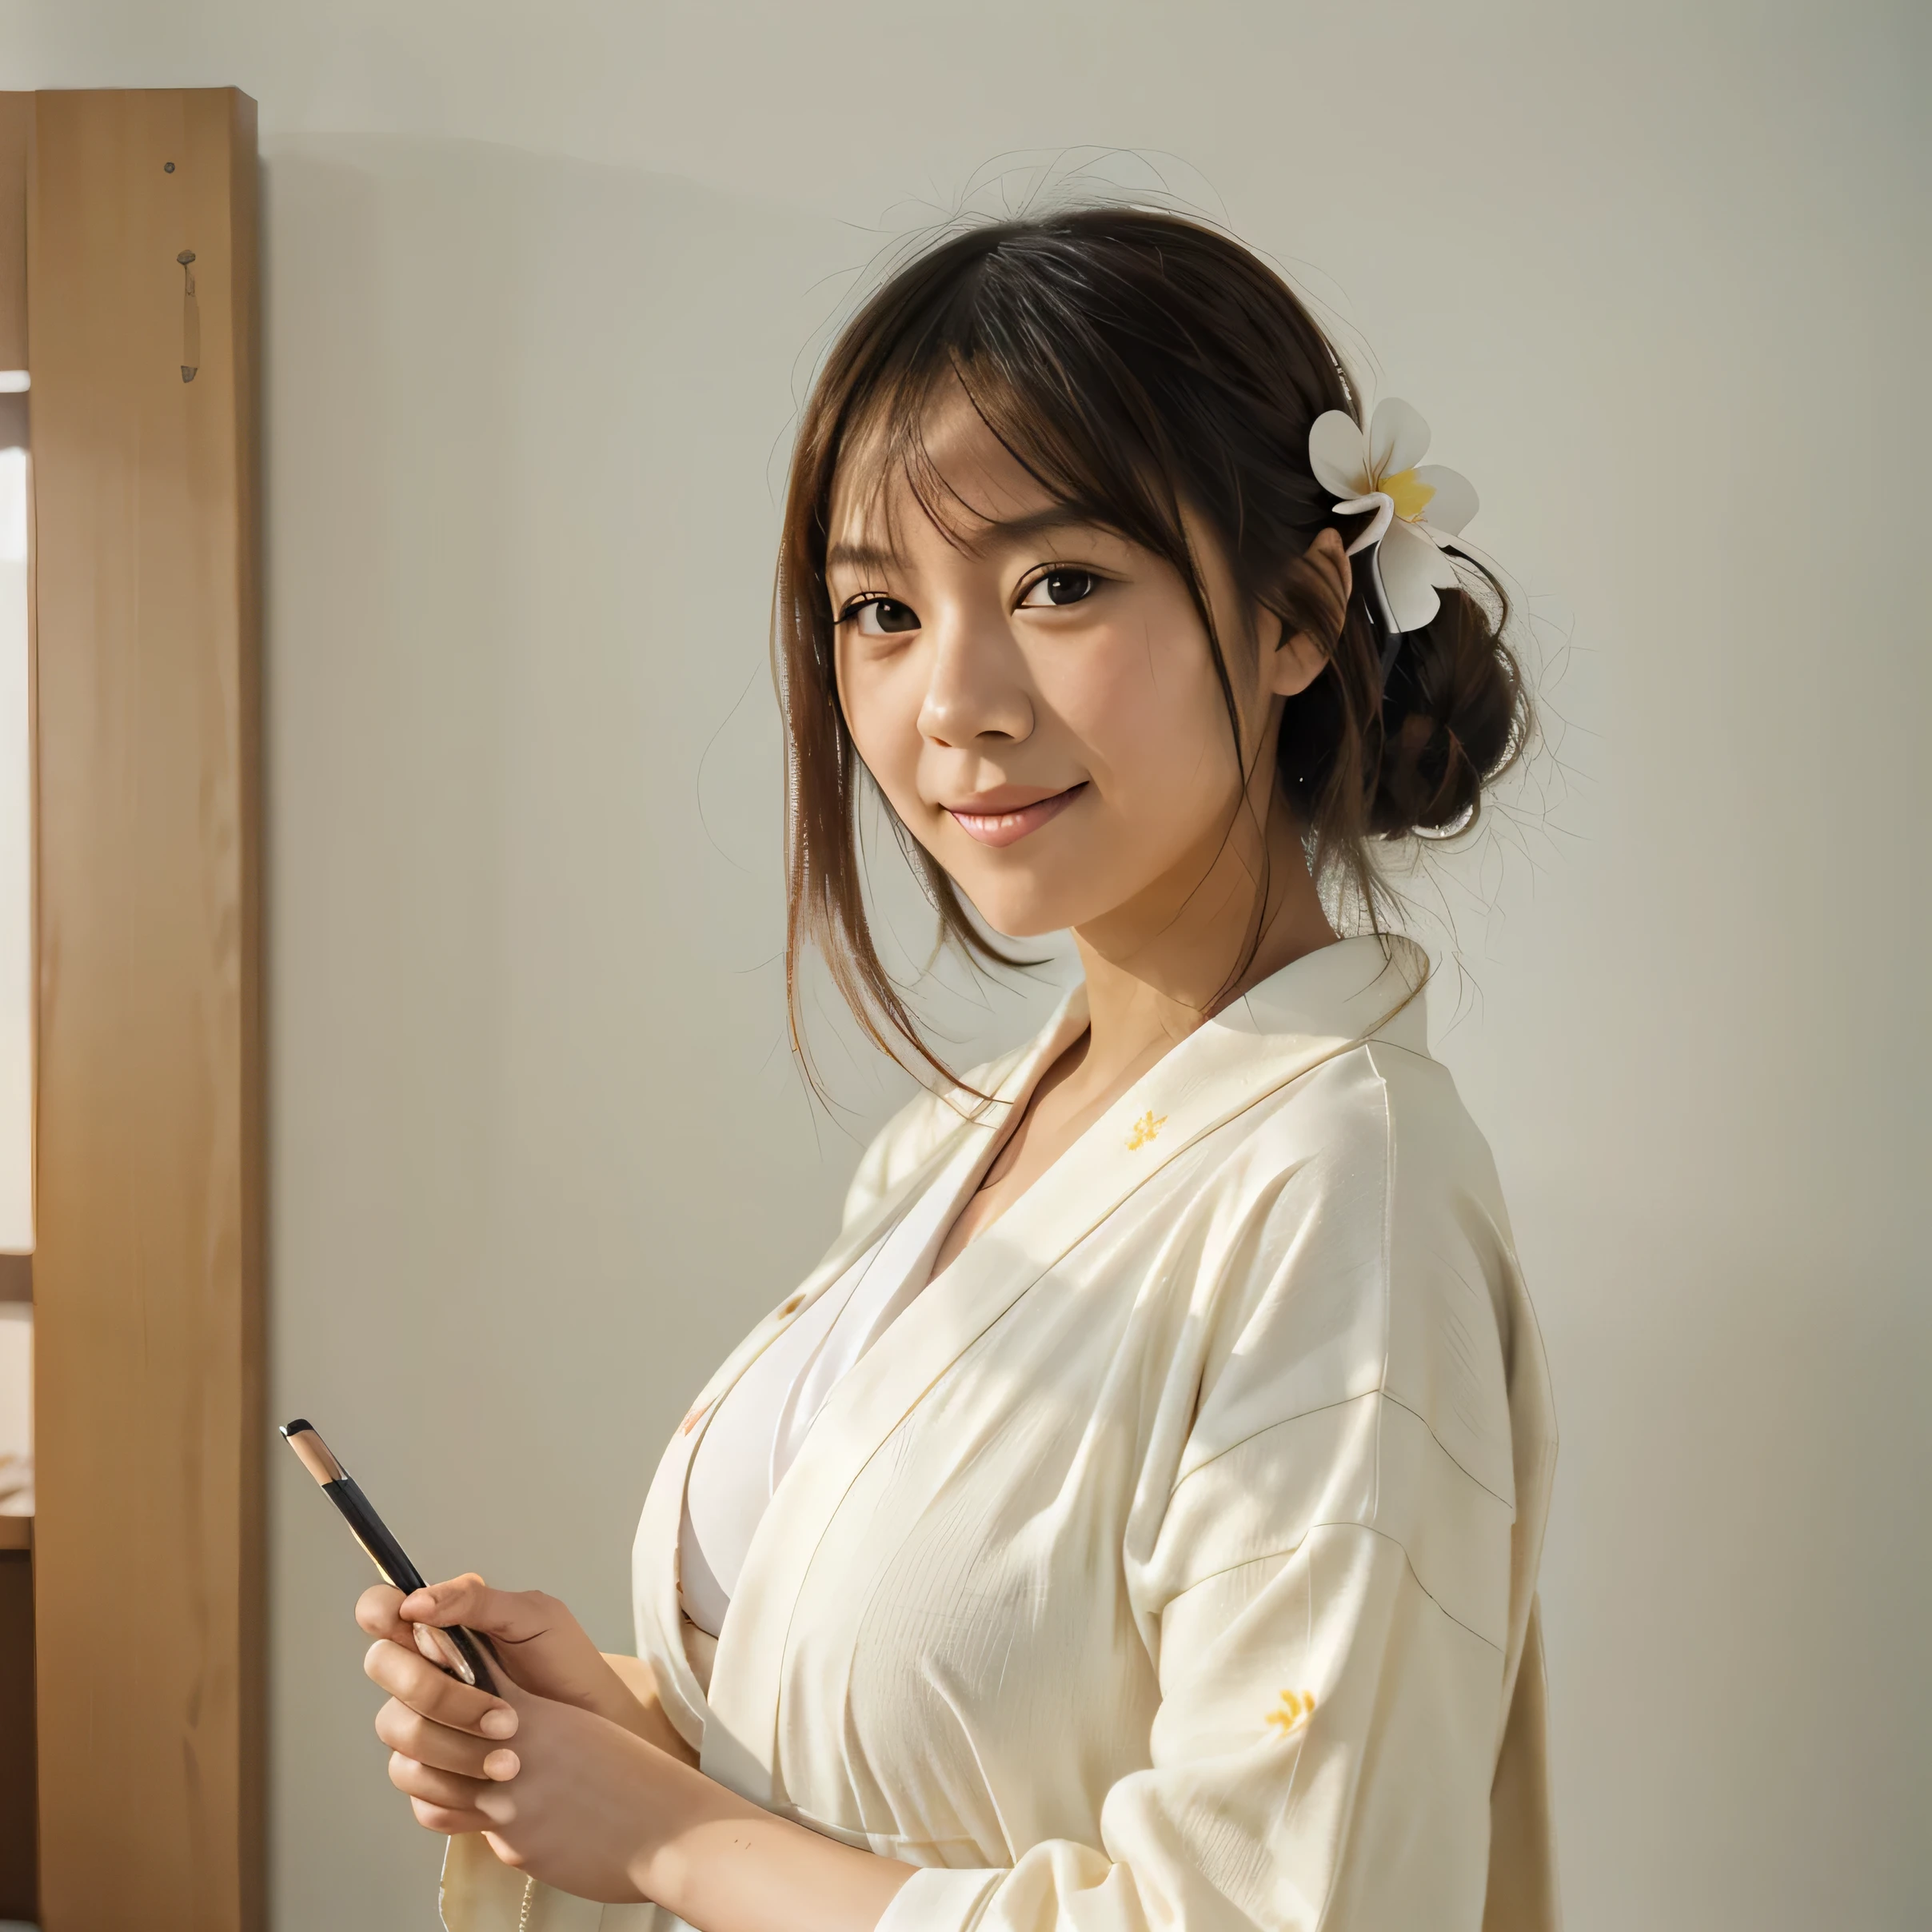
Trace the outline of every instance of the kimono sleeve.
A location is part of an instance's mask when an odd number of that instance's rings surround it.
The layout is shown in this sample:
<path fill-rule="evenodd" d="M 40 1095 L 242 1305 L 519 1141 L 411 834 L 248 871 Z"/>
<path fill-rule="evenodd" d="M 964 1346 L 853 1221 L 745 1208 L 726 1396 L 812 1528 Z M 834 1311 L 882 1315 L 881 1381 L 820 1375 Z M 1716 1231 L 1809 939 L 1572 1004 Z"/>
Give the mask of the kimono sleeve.
<path fill-rule="evenodd" d="M 1529 1603 L 1512 1581 L 1513 1480 L 1504 1322 L 1516 1284 L 1500 1212 L 1451 1134 L 1432 1149 L 1427 1119 L 1396 1129 L 1387 1120 L 1357 1121 L 1337 1148 L 1291 1174 L 1235 1245 L 1242 1255 L 1199 1367 L 1199 1400 L 1153 1529 L 1125 1558 L 1136 1615 L 1156 1664 L 1160 1694 L 1146 1766 L 1120 1778 L 1104 1794 L 1097 1846 L 1057 1839 L 1024 1848 L 1008 1870 L 922 1870 L 902 1889 L 878 1932 L 1480 1932 L 1489 1885 L 1491 1795 Z"/>

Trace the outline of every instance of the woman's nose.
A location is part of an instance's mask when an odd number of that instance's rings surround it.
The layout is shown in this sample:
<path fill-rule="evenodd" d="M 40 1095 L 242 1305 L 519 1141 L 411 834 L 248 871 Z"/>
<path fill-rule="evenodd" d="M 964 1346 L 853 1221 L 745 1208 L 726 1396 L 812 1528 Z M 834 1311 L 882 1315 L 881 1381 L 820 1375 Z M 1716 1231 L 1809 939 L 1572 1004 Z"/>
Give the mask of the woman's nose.
<path fill-rule="evenodd" d="M 964 618 L 936 625 L 928 681 L 918 721 L 920 733 L 931 742 L 963 748 L 991 737 L 1017 743 L 1032 734 L 1035 712 L 1025 679 L 1024 659 L 1004 629 Z"/>

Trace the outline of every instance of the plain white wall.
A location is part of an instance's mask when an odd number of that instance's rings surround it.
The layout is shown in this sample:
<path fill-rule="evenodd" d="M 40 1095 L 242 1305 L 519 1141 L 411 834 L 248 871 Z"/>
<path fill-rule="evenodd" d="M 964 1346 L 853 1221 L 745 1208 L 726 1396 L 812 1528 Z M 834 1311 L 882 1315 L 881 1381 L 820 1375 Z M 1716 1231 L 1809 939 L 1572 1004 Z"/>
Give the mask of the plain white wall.
<path fill-rule="evenodd" d="M 320 1422 L 425 1562 L 557 1589 L 609 1646 L 625 1641 L 629 1533 L 660 1441 L 711 1363 L 816 1254 L 863 1132 L 896 1091 L 825 1037 L 848 1120 L 814 1114 L 788 1063 L 780 1008 L 777 740 L 762 665 L 776 493 L 806 348 L 881 242 L 1004 157 L 1092 146 L 1136 150 L 1295 271 L 1423 413 L 1484 501 L 1473 532 L 1523 586 L 1543 657 L 1553 740 L 1486 843 L 1434 874 L 1466 965 L 1436 1003 L 1439 1046 L 1495 1147 L 1552 1354 L 1564 1443 L 1546 1573 L 1564 1886 L 1575 1928 L 1902 1929 L 1926 1910 L 1926 1383 L 1925 607 L 1929 18 L 1922 6 L 1174 4 L 632 5 L 617 0 L 227 0 L 0 5 L 0 85 L 242 85 L 260 101 L 266 177 L 273 1403 Z M 385 1786 L 348 1612 L 361 1561 L 285 1457 L 273 1463 L 273 1861 L 277 1932 L 431 1928 L 435 1854 Z M 1011 1037 L 1047 996 L 1038 988 L 943 1008 L 960 1039 Z"/>

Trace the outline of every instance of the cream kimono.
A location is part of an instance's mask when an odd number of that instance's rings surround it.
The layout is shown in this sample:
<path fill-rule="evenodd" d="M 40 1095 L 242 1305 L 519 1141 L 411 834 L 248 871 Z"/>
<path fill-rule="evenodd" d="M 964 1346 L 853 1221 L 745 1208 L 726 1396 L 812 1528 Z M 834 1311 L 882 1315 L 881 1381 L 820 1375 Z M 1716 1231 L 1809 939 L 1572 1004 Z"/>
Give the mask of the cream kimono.
<path fill-rule="evenodd" d="M 1180 1044 L 902 1313 L 834 1390 L 756 1532 L 703 1690 L 682 1641 L 676 1562 L 686 1471 L 709 1416 L 750 1360 L 924 1190 L 967 1191 L 997 1122 L 1084 1024 L 1079 992 L 1036 1041 L 975 1077 L 1000 1103 L 976 1115 L 922 1097 L 864 1156 L 839 1240 L 817 1271 L 746 1339 L 705 1388 L 663 1456 L 635 1545 L 636 1627 L 671 1717 L 715 1778 L 816 1830 L 920 1866 L 881 1920 L 880 1932 L 1495 1931 L 1555 1926 L 1535 1584 L 1555 1447 L 1544 1362 L 1489 1153 L 1427 1044 L 1418 949 L 1355 939 L 1299 959 Z M 453 1845 L 444 1899 L 453 1932 L 663 1932 L 675 1922 L 653 1907 L 588 1906 L 509 1873 L 473 1838 Z"/>

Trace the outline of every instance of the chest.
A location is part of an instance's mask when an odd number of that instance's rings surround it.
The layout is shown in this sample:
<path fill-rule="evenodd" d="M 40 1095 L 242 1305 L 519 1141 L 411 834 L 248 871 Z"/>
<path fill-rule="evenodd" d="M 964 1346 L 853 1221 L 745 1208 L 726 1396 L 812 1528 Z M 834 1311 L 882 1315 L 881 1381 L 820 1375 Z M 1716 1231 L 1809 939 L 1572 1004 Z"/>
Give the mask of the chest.
<path fill-rule="evenodd" d="M 689 1710 L 687 1735 L 701 1731 L 705 1770 L 761 1803 L 792 1806 L 812 1822 L 872 1839 L 944 1838 L 944 1820 L 1024 1790 L 1029 1803 L 1076 1802 L 1144 1761 L 1157 1694 L 1164 1577 L 1155 1547 L 1208 1378 L 1226 1367 L 1226 1300 L 1246 1278 L 1259 1177 L 1284 1172 L 1284 1159 L 1243 1120 L 1239 1137 L 1198 1133 L 1174 1148 L 1129 1145 L 1130 1122 L 1075 1152 L 1060 1211 L 1036 1192 L 984 1232 L 955 1267 L 936 1276 L 833 1391 L 761 1520 L 721 1630 L 707 1691 L 684 1668 L 676 1566 L 677 1531 L 697 1428 L 771 1338 L 724 1370 L 661 1466 L 639 1531 L 636 1579 L 640 1646 Z M 1092 1819 L 1036 1820 L 1044 1834 L 1092 1838 Z M 982 1817 L 966 1836 L 995 1848 Z"/>
<path fill-rule="evenodd" d="M 776 1725 L 776 1783 L 786 1799 L 817 1823 L 928 1855 L 952 1843 L 997 1852 L 1008 1834 L 1092 1836 L 1089 1796 L 1145 1762 L 1158 1691 L 1158 1623 L 1138 1601 L 1130 1558 L 1158 1396 L 1148 1369 L 1157 1322 L 1125 1281 L 1084 1292 L 1049 1279 L 1004 1323 L 970 1348 L 867 1461 L 823 1530 L 787 1621 Z M 1001 1817 L 992 1794 L 1009 1808 L 1019 1792 L 1040 1816 Z"/>
<path fill-rule="evenodd" d="M 960 1206 L 936 1254 L 933 1272 L 944 1269 L 977 1236 L 996 1222 L 1037 1184 L 1044 1182 L 1056 1164 L 1145 1068 L 1142 1063 L 1132 1064 L 1097 1086 L 1080 1084 L 1085 1041 L 1078 1041 L 1047 1073 L 1012 1133 L 998 1147 L 976 1190 Z M 1144 1134 L 1142 1144 L 1148 1144 L 1152 1136 Z"/>

